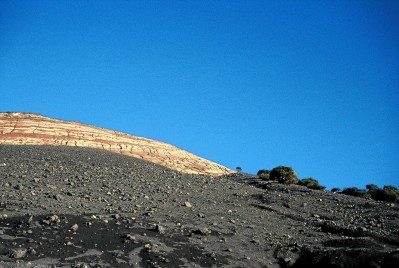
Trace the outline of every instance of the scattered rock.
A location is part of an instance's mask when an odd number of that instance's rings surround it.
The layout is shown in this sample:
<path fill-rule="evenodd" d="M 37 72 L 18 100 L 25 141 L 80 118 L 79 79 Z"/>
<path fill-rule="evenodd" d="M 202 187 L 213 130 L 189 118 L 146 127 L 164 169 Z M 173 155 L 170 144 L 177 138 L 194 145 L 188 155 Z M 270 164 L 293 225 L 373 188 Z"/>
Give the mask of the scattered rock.
<path fill-rule="evenodd" d="M 137 241 L 137 240 L 136 236 L 135 236 L 131 234 L 127 234 L 122 237 L 126 239 L 126 240 L 133 241 Z"/>
<path fill-rule="evenodd" d="M 156 231 L 160 234 L 165 234 L 166 232 L 166 228 L 158 224 L 158 225 L 155 226 L 155 231 Z"/>
<path fill-rule="evenodd" d="M 0 250 L 0 268 L 4 259 L 10 262 L 34 261 L 46 258 L 55 262 L 47 266 L 78 267 L 85 261 L 92 266 L 117 267 L 138 266 L 151 267 L 219 267 L 327 267 L 325 259 L 341 267 L 363 267 L 358 265 L 363 257 L 377 268 L 395 267 L 399 257 L 396 253 L 399 239 L 396 231 L 399 227 L 397 207 L 390 207 L 385 203 L 318 191 L 308 191 L 302 186 L 284 186 L 271 181 L 263 182 L 244 174 L 216 178 L 178 173 L 143 161 L 101 151 L 78 148 L 60 147 L 39 149 L 32 146 L 15 147 L 0 145 L 0 163 L 7 162 L 7 166 L 0 168 L 1 186 L 8 182 L 11 187 L 0 187 Z M 21 259 L 8 259 L 10 249 L 29 249 Z M 63 197 L 63 201 L 52 199 L 58 195 Z M 24 186 L 21 191 L 17 189 L 18 184 Z M 34 184 L 33 178 L 41 178 Z"/>
<path fill-rule="evenodd" d="M 185 206 L 189 208 L 193 207 L 192 206 L 192 204 L 190 202 L 186 201 L 185 203 L 184 201 L 184 206 Z"/>
<path fill-rule="evenodd" d="M 37 251 L 33 248 L 28 248 L 27 252 L 31 255 L 37 255 Z"/>
<path fill-rule="evenodd" d="M 212 232 L 206 227 L 202 227 L 200 228 L 193 231 L 193 232 L 197 234 L 206 235 L 210 234 Z"/>
<path fill-rule="evenodd" d="M 8 256 L 11 258 L 16 259 L 20 259 L 24 257 L 25 257 L 26 253 L 27 253 L 27 249 L 23 248 L 19 248 L 17 249 L 10 249 L 8 253 Z"/>
<path fill-rule="evenodd" d="M 60 219 L 59 216 L 55 215 L 50 215 L 52 216 L 49 216 L 44 220 L 41 222 L 44 223 L 48 225 L 56 225 L 60 223 Z"/>
<path fill-rule="evenodd" d="M 70 229 L 74 232 L 76 232 L 78 229 L 78 224 L 73 224 L 75 225 L 72 225 Z"/>
<path fill-rule="evenodd" d="M 24 188 L 24 186 L 20 184 L 19 183 L 16 187 L 15 185 L 15 189 L 19 190 L 23 190 Z"/>
<path fill-rule="evenodd" d="M 282 249 L 276 254 L 279 261 L 283 266 L 284 267 L 290 267 L 294 265 L 298 260 L 300 257 L 299 253 L 297 249 L 289 250 L 291 249 Z"/>
<path fill-rule="evenodd" d="M 62 200 L 65 198 L 60 194 L 56 194 L 52 196 L 54 197 L 53 198 L 56 200 Z"/>

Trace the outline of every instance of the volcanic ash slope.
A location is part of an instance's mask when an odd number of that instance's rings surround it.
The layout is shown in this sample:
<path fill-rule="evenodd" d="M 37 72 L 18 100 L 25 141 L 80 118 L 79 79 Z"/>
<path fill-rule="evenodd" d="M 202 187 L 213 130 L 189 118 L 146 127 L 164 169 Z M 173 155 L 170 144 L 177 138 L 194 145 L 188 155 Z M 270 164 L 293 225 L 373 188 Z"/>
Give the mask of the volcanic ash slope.
<path fill-rule="evenodd" d="M 261 182 L 253 176 L 234 174 L 217 177 L 182 173 L 159 165 L 138 159 L 97 149 L 60 146 L 24 146 L 0 145 L 0 267 L 237 267 L 397 267 L 399 258 L 398 219 L 399 211 L 396 205 L 309 189 L 299 186 L 286 186 L 271 182 Z"/>

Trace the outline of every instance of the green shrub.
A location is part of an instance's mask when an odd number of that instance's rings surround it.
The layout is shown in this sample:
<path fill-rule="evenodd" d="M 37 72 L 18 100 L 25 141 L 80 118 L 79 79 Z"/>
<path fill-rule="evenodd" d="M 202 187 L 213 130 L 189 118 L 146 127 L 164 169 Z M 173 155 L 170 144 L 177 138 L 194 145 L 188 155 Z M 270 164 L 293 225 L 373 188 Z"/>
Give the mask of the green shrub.
<path fill-rule="evenodd" d="M 259 170 L 257 174 L 257 176 L 261 179 L 266 181 L 270 180 L 270 170 L 266 170 L 262 169 L 264 170 Z"/>
<path fill-rule="evenodd" d="M 320 183 L 316 180 L 312 178 L 305 178 L 298 181 L 298 185 L 304 186 L 311 189 L 320 190 L 324 190 L 325 188 L 325 187 L 318 184 Z"/>
<path fill-rule="evenodd" d="M 387 185 L 383 187 L 384 190 L 391 191 L 397 194 L 399 194 L 399 189 L 396 187 L 391 185 Z"/>
<path fill-rule="evenodd" d="M 288 185 L 293 184 L 297 184 L 298 182 L 298 180 L 296 172 L 290 167 L 283 166 L 279 166 L 275 168 L 270 172 L 270 180 L 275 180 L 279 182 L 280 183 Z"/>
<path fill-rule="evenodd" d="M 377 188 L 370 190 L 369 189 L 370 196 L 371 194 L 372 199 L 380 201 L 393 202 L 398 202 L 399 200 L 399 191 L 395 186 L 387 185 L 388 186 L 384 186 L 383 189 Z"/>
<path fill-rule="evenodd" d="M 369 184 L 365 186 L 367 187 L 366 188 L 369 192 L 372 191 L 379 189 L 380 189 L 377 185 L 373 184 Z"/>
<path fill-rule="evenodd" d="M 377 186 L 373 184 L 369 184 L 371 185 L 365 185 L 368 190 L 368 192 L 372 199 L 379 201 L 394 202 L 398 202 L 399 200 L 399 190 L 394 186 L 388 185 L 383 187 L 383 189 L 382 189 Z"/>
<path fill-rule="evenodd" d="M 387 185 L 383 187 L 383 190 L 387 192 L 387 195 L 390 195 L 395 196 L 395 200 L 393 201 L 388 201 L 391 202 L 399 202 L 399 189 L 394 186 L 388 185 Z"/>
<path fill-rule="evenodd" d="M 395 202 L 397 202 L 398 198 L 398 197 L 394 192 L 382 189 L 376 189 L 370 193 L 371 198 L 378 201 Z"/>
<path fill-rule="evenodd" d="M 357 187 L 349 187 L 351 188 L 346 188 L 341 192 L 342 194 L 354 196 L 358 197 L 367 198 L 369 196 L 366 190 L 362 189 L 358 189 Z"/>

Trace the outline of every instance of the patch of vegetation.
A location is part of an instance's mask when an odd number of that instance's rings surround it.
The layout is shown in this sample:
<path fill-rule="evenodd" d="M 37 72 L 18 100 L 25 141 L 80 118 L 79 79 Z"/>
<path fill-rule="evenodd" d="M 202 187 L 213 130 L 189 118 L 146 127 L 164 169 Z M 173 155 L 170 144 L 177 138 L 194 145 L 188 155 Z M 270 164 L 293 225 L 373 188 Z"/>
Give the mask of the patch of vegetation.
<path fill-rule="evenodd" d="M 399 202 L 399 189 L 396 187 L 391 185 L 387 185 L 380 189 L 377 185 L 373 184 L 369 184 L 365 186 L 367 190 L 361 189 L 359 189 L 355 187 L 346 188 L 342 191 L 340 193 L 353 196 L 364 198 L 370 198 L 377 201 L 393 202 Z M 339 190 L 338 188 L 334 188 L 330 191 L 334 192 L 338 192 Z"/>
<path fill-rule="evenodd" d="M 358 187 L 348 187 L 350 188 L 345 188 L 341 193 L 346 195 L 350 195 L 352 196 L 365 198 L 369 197 L 369 196 L 366 190 L 357 188 Z"/>
<path fill-rule="evenodd" d="M 372 185 L 366 185 L 366 187 L 371 198 L 378 201 L 395 202 L 399 202 L 399 189 L 394 186 L 388 185 L 383 187 L 382 189 L 375 185 L 371 184 Z"/>
<path fill-rule="evenodd" d="M 321 186 L 317 180 L 312 178 L 305 178 L 298 181 L 298 185 L 304 186 L 310 189 L 321 190 L 325 190 L 326 187 L 325 186 Z"/>
<path fill-rule="evenodd" d="M 257 174 L 257 176 L 261 179 L 266 181 L 270 180 L 270 172 L 272 171 L 263 169 L 261 170 L 259 170 Z"/>
<path fill-rule="evenodd" d="M 270 180 L 275 180 L 279 182 L 280 183 L 288 185 L 293 184 L 297 184 L 298 182 L 297 174 L 296 173 L 291 167 L 283 166 L 279 166 L 275 168 L 270 172 Z"/>
<path fill-rule="evenodd" d="M 313 178 L 305 178 L 298 180 L 297 174 L 293 168 L 285 166 L 279 166 L 272 169 L 271 171 L 266 169 L 262 169 L 258 171 L 257 176 L 261 179 L 267 181 L 276 181 L 282 184 L 288 185 L 293 184 L 297 184 L 306 187 L 310 189 L 320 190 L 324 190 L 327 188 L 319 184 L 317 180 Z M 396 202 L 399 203 L 399 189 L 396 187 L 391 185 L 387 185 L 381 188 L 374 184 L 368 184 L 365 189 L 360 189 L 356 187 L 352 187 L 344 188 L 341 192 L 340 188 L 332 188 L 331 192 L 335 193 L 339 193 L 352 196 L 363 198 L 367 198 L 379 201 L 392 202 L 392 203 Z"/>

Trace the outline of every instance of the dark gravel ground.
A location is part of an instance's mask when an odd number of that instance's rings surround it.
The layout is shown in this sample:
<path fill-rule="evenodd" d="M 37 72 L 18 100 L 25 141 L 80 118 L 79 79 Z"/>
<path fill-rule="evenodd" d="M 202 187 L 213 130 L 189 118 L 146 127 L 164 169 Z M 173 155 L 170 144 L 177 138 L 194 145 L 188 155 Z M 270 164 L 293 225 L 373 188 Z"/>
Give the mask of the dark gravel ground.
<path fill-rule="evenodd" d="M 297 185 L 286 186 L 271 182 L 264 182 L 251 175 L 237 174 L 216 178 L 199 175 L 187 175 L 144 161 L 100 150 L 72 147 L 30 146 L 0 146 L 0 267 L 399 267 L 399 210 L 398 205 L 309 189 Z"/>

